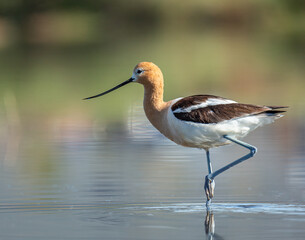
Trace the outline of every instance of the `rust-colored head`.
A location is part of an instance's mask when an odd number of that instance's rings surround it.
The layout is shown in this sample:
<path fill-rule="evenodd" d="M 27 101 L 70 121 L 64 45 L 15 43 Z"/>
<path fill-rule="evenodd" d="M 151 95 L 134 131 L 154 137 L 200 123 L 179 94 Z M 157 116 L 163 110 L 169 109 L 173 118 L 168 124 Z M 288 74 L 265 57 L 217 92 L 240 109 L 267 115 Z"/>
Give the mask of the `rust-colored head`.
<path fill-rule="evenodd" d="M 163 75 L 159 67 L 153 63 L 151 62 L 141 62 L 135 66 L 132 77 L 134 79 L 133 81 L 144 85 L 145 86 L 158 86 L 162 85 L 163 87 Z"/>

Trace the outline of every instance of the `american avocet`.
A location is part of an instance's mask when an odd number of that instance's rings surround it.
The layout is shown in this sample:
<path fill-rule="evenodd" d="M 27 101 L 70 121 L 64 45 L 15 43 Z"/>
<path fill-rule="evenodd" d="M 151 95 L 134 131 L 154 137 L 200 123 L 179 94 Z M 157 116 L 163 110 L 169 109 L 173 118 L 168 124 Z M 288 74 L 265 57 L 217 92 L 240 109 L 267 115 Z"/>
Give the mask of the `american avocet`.
<path fill-rule="evenodd" d="M 132 77 L 126 81 L 107 91 L 102 93 L 85 99 L 90 99 L 104 95 L 113 91 L 129 83 L 135 82 L 144 85 L 144 110 L 147 117 L 153 126 L 157 129 L 166 137 L 176 143 L 183 146 L 204 149 L 206 153 L 208 169 L 208 174 L 205 178 L 205 183 L 204 187 L 207 199 L 206 205 L 208 207 L 214 195 L 215 182 L 214 178 L 228 169 L 254 156 L 257 150 L 254 146 L 239 140 L 258 127 L 271 123 L 276 119 L 283 115 L 279 114 L 286 111 L 281 110 L 285 106 L 262 106 L 238 103 L 232 100 L 212 95 L 196 95 L 183 98 L 179 98 L 166 102 L 163 101 L 163 75 L 159 67 L 150 62 L 141 62 L 134 68 Z M 229 144 L 235 143 L 250 150 L 250 152 L 244 156 L 213 172 L 209 151 L 210 148 Z"/>

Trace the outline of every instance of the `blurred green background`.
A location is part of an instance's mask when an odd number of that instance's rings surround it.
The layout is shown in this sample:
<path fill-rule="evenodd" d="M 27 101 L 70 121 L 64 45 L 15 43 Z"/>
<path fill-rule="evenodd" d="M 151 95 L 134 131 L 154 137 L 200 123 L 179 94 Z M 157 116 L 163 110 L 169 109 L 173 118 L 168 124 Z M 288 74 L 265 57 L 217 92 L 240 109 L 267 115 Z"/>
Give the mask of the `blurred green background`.
<path fill-rule="evenodd" d="M 79 125 L 91 124 L 93 120 L 124 122 L 129 108 L 132 104 L 142 104 L 143 91 L 141 86 L 129 86 L 102 98 L 85 102 L 80 99 L 102 92 L 131 77 L 133 67 L 140 61 L 152 61 L 162 69 L 165 77 L 165 100 L 192 94 L 215 94 L 246 103 L 274 105 L 289 105 L 295 108 L 289 114 L 295 116 L 303 116 L 305 82 L 304 77 L 305 68 L 304 59 L 305 2 L 300 0 L 255 0 L 213 1 L 191 0 L 187 1 L 137 0 L 130 1 L 118 0 L 0 0 L 0 95 L 0 119 L 10 125 L 14 125 L 34 131 L 40 126 L 44 129 L 59 121 Z"/>

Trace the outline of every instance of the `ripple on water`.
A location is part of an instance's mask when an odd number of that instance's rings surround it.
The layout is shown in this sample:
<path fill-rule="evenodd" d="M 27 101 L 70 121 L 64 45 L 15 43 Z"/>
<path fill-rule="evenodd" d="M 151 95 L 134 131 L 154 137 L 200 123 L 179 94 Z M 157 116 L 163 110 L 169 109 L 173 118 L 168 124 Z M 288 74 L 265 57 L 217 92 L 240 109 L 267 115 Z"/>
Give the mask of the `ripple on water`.
<path fill-rule="evenodd" d="M 31 212 L 38 211 L 71 210 L 89 210 L 93 209 L 108 210 L 110 209 L 115 210 L 131 211 L 135 214 L 138 212 L 144 213 L 142 212 L 163 211 L 177 213 L 193 213 L 206 212 L 205 204 L 199 203 L 187 203 L 165 204 L 161 204 L 157 205 L 153 204 L 114 204 L 109 203 L 105 204 L 61 204 L 12 204 L 0 205 L 0 212 L 13 212 L 26 211 Z M 213 203 L 211 210 L 214 212 L 226 212 L 254 214 L 257 213 L 291 215 L 298 215 L 305 216 L 305 205 L 282 204 L 262 203 Z"/>
<path fill-rule="evenodd" d="M 211 211 L 216 212 L 224 212 L 247 213 L 260 213 L 271 214 L 292 215 L 305 215 L 305 205 L 282 204 L 262 203 L 213 203 Z M 126 208 L 131 208 L 134 210 L 142 210 L 169 211 L 179 213 L 188 213 L 205 212 L 206 208 L 204 204 L 194 203 L 180 203 L 178 204 L 171 204 L 155 206 L 128 207 Z"/>

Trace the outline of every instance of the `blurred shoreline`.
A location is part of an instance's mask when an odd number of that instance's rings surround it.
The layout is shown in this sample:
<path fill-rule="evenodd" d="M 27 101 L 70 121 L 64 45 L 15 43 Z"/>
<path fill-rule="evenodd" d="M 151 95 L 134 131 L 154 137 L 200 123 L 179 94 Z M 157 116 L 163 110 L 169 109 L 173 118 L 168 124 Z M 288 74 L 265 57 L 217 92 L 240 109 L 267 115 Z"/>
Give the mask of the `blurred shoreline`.
<path fill-rule="evenodd" d="M 12 0 L 0 2 L 0 93 L 2 97 L 0 104 L 0 117 L 5 115 L 5 96 L 10 95 L 15 98 L 19 116 L 21 122 L 47 121 L 54 118 L 82 118 L 107 122 L 115 120 L 123 122 L 131 105 L 142 103 L 143 93 L 140 86 L 130 86 L 102 99 L 85 102 L 80 99 L 107 89 L 129 78 L 134 65 L 140 61 L 153 61 L 162 69 L 165 79 L 165 100 L 193 94 L 210 94 L 221 95 L 241 102 L 265 105 L 290 105 L 289 114 L 295 118 L 303 117 L 305 113 L 304 108 L 305 71 L 304 60 L 304 3 L 297 1 L 234 1 L 234 3 L 211 3 L 193 0 L 189 1 L 134 1 L 130 2 L 120 1 L 37 1 L 33 0 L 25 1 Z"/>

